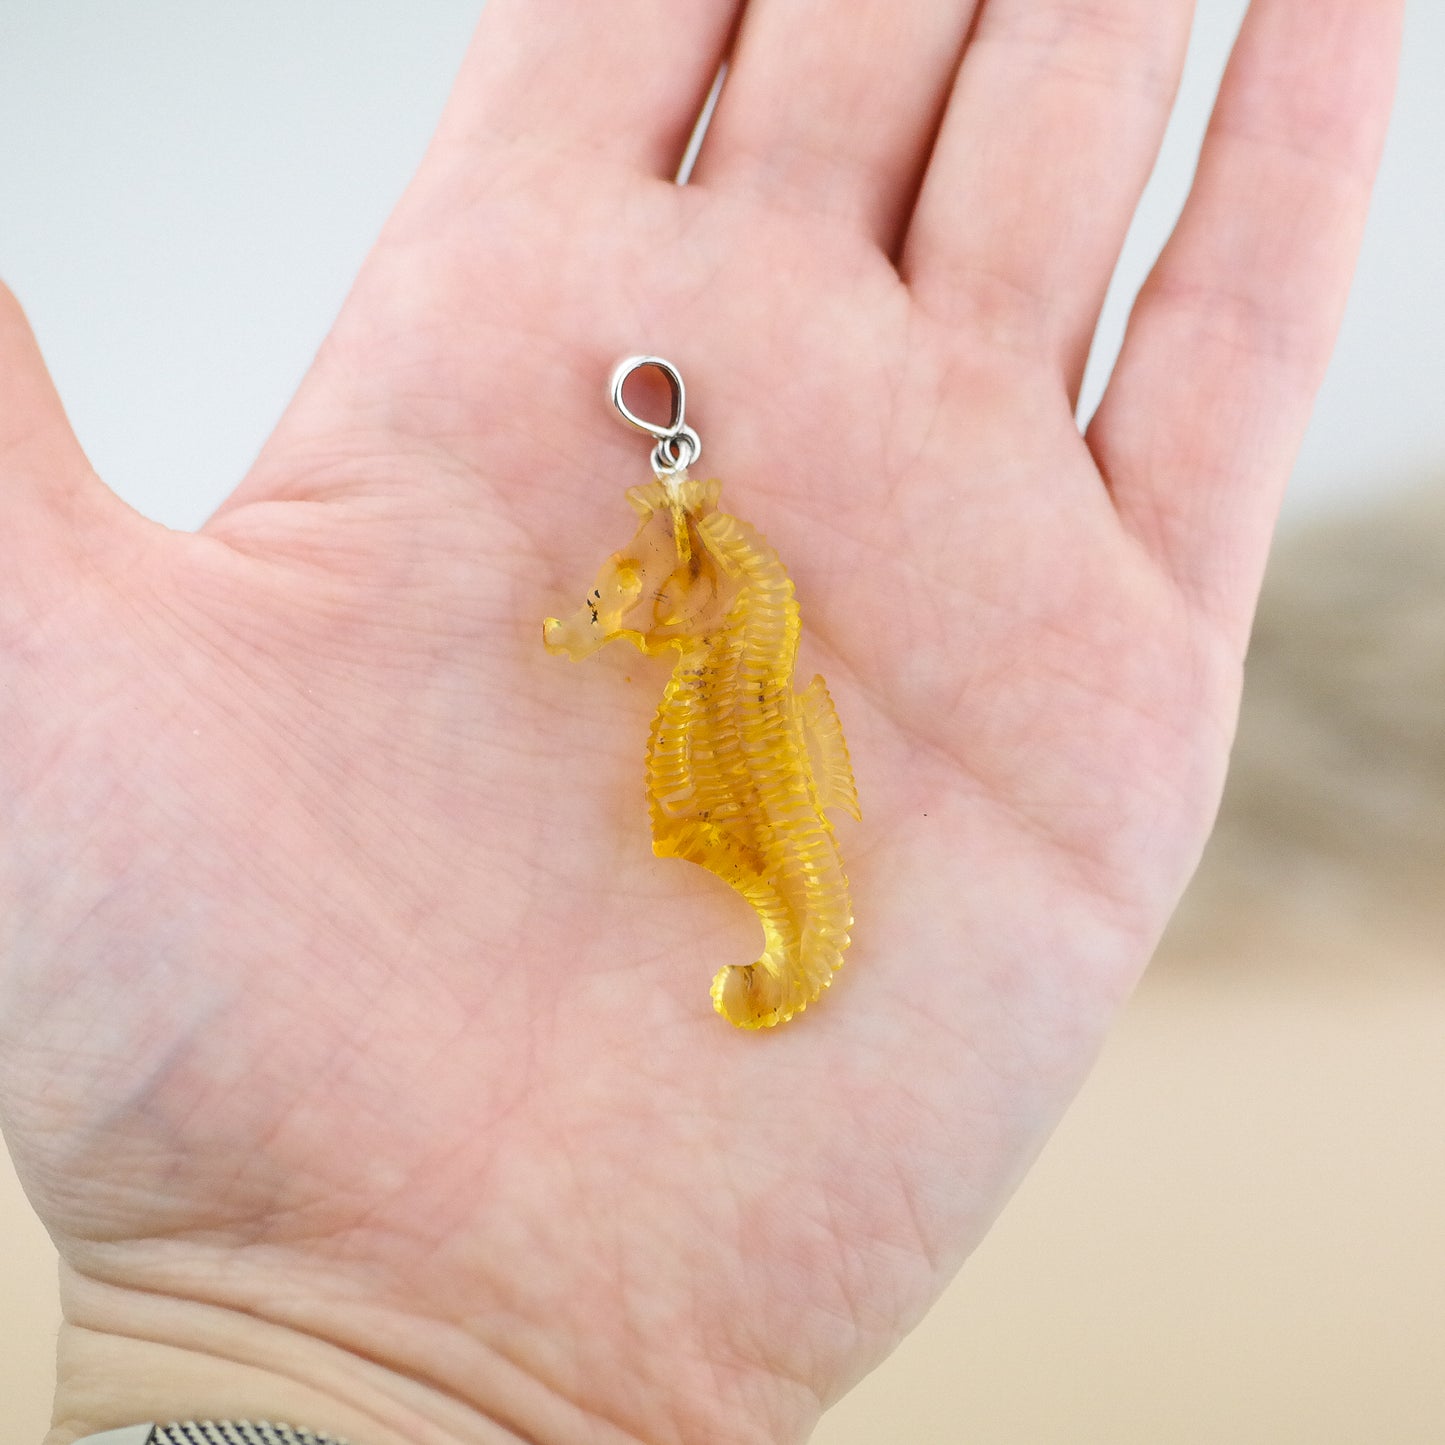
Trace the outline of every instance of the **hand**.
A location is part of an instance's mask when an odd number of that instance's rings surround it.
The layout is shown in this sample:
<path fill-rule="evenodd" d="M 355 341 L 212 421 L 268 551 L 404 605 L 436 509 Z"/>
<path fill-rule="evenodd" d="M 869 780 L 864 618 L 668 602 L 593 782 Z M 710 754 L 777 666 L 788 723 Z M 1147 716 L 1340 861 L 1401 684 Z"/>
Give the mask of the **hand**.
<path fill-rule="evenodd" d="M 731 29 L 733 2 L 491 0 L 440 131 L 294 403 L 242 487 L 198 535 L 173 534 L 134 515 L 95 480 L 65 422 L 17 308 L 0 314 L 4 810 L 0 1105 L 24 1181 L 62 1253 L 66 1313 L 56 1440 L 158 1414 L 285 1413 L 374 1445 L 405 1441 L 794 1441 L 927 1310 L 1037 1152 L 1144 964 L 1202 846 L 1225 768 L 1245 638 L 1271 523 L 1340 314 L 1386 117 L 1401 5 L 1387 0 L 1255 0 L 1181 225 L 1141 298 L 1106 401 L 1082 438 L 1072 404 L 1106 282 L 1162 132 L 1190 23 L 1183 0 L 989 0 L 976 24 L 966 3 L 753 1 L 693 185 L 668 181 Z M 608 414 L 603 385 L 617 357 L 650 349 L 679 363 L 725 504 L 764 530 L 794 574 L 805 616 L 804 676 L 826 673 L 851 741 L 866 822 L 840 829 L 855 889 L 855 944 L 833 990 L 796 1022 L 759 1037 L 728 1028 L 707 1002 L 714 969 L 757 954 L 756 919 L 707 873 L 651 857 L 642 791 L 643 743 L 666 669 L 613 650 L 579 668 L 544 653 L 539 626 L 633 529 L 621 492 L 647 478 L 646 445 Z"/>

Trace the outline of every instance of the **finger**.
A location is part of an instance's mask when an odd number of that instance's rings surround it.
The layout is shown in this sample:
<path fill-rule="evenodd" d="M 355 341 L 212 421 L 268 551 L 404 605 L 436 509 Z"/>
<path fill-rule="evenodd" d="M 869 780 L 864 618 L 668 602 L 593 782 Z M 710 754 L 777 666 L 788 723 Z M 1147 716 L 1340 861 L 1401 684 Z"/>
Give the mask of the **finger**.
<path fill-rule="evenodd" d="M 0 515 L 8 565 L 41 574 L 51 571 L 111 503 L 119 511 L 127 510 L 96 478 L 74 434 L 22 308 L 9 289 L 0 284 Z"/>
<path fill-rule="evenodd" d="M 1274 518 L 1334 342 L 1366 218 L 1369 195 L 1386 129 L 1399 47 L 1403 0 L 1254 0 L 1225 76 L 1192 191 L 1176 229 L 1136 303 L 1116 370 L 1087 436 L 1126 524 L 1155 551 L 1196 599 L 1242 630 L 1248 625 Z"/>
<path fill-rule="evenodd" d="M 895 0 L 855 0 L 843 16 L 820 0 L 751 0 L 694 176 L 699 183 L 748 190 L 779 206 L 861 228 L 891 254 L 895 251 L 973 13 L 971 0 L 901 5 Z"/>
<path fill-rule="evenodd" d="M 992 0 L 985 5 L 961 67 L 904 246 L 900 267 L 920 306 L 952 325 L 983 329 L 1010 346 L 1041 351 L 1062 369 L 1072 394 L 1077 391 L 1097 317 L 1127 230 L 1163 138 L 1188 43 L 1192 0 Z"/>
<path fill-rule="evenodd" d="M 615 160 L 671 180 L 728 46 L 741 0 L 605 0 L 488 0 L 439 131 L 475 143 L 503 140 L 546 150 L 582 151 L 601 160 Z"/>
<path fill-rule="evenodd" d="M 0 284 L 0 464 L 11 481 L 5 492 L 13 499 L 17 483 L 35 479 L 37 473 L 56 473 L 65 478 L 90 469 L 75 437 L 23 309 L 11 291 Z"/>

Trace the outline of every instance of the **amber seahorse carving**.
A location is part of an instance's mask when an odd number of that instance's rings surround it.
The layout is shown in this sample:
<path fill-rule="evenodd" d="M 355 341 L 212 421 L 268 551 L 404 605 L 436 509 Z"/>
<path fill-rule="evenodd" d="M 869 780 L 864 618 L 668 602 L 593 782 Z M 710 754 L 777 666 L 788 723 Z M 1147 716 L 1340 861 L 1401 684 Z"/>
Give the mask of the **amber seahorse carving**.
<path fill-rule="evenodd" d="M 842 962 L 852 922 L 849 890 L 828 809 L 860 815 L 848 751 L 831 698 L 821 675 L 795 693 L 793 679 L 800 625 L 793 585 L 776 554 L 749 525 L 717 509 L 717 481 L 655 481 L 627 493 L 643 524 L 630 544 L 605 561 L 592 594 L 570 619 L 543 624 L 547 649 L 578 660 L 623 637 L 649 655 L 676 648 L 678 657 L 650 735 L 647 778 L 656 855 L 694 861 L 729 883 L 756 909 L 764 930 L 765 950 L 753 964 L 724 966 L 711 985 L 715 1008 L 738 1027 L 761 1028 L 784 1022 L 817 998 Z"/>

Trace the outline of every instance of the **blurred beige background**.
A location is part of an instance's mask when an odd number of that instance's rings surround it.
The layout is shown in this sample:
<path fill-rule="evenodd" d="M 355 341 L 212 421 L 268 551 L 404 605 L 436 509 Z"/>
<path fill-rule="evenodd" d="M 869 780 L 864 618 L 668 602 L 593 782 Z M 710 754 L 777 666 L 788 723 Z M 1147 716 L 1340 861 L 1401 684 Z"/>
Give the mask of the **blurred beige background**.
<path fill-rule="evenodd" d="M 1413 0 L 1400 106 L 1350 316 L 1292 491 L 1288 523 L 1299 539 L 1282 553 L 1263 618 L 1236 768 L 1220 831 L 1186 909 L 1075 1107 L 995 1230 L 924 1325 L 822 1424 L 817 1445 L 1377 1445 L 1436 1445 L 1445 1440 L 1445 609 L 1445 528 L 1438 505 L 1410 500 L 1376 515 L 1371 498 L 1445 472 L 1445 199 L 1437 154 L 1445 125 L 1445 8 Z M 199 523 L 244 470 L 319 341 L 370 239 L 420 154 L 478 10 L 477 0 L 256 0 L 242 8 L 179 0 L 9 0 L 0 10 L 0 272 L 27 304 L 80 433 L 100 471 L 139 509 L 179 527 Z M 7 1169 L 0 1169 L 0 1439 L 22 1445 L 44 1434 L 56 1320 L 53 1252 Z M 1105 380 L 1129 301 L 1186 189 L 1204 113 L 1243 0 L 1201 0 L 1194 54 L 1172 130 L 1112 291 L 1084 398 L 1086 411 Z"/>

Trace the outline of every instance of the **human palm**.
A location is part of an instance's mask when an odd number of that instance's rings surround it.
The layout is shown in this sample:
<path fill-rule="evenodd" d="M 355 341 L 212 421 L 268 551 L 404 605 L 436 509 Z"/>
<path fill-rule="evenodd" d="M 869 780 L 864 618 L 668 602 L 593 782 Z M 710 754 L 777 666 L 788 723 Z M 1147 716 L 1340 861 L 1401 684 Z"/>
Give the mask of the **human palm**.
<path fill-rule="evenodd" d="M 824 41 L 816 103 L 761 110 L 789 6 L 755 6 L 694 185 L 664 179 L 727 32 L 722 4 L 665 22 L 643 2 L 573 19 L 564 59 L 541 67 L 543 16 L 494 0 L 443 127 L 296 400 L 238 492 L 196 536 L 168 533 L 132 515 L 90 477 L 13 312 L 2 352 L 19 398 L 2 453 L 13 574 L 3 593 L 7 845 L 0 1103 L 19 1167 L 85 1302 L 84 1281 L 212 1304 L 322 1339 L 423 1382 L 448 1406 L 406 1404 L 447 1439 L 666 1440 L 794 1440 L 920 1316 L 985 1229 L 1072 1094 L 1175 901 L 1206 833 L 1226 759 L 1244 638 L 1271 519 L 1341 302 L 1387 96 L 1392 22 L 1381 5 L 1334 4 L 1343 23 L 1281 104 L 1306 6 L 1257 4 L 1191 206 L 1140 308 L 1109 397 L 1084 438 L 1071 407 L 1101 291 L 1161 127 L 1188 7 L 1120 3 L 1113 28 L 1062 6 L 1052 30 L 997 2 L 981 18 L 921 189 L 914 195 L 968 18 L 957 4 L 891 30 L 881 59 L 863 18 Z M 539 629 L 633 530 L 621 491 L 646 478 L 646 445 L 608 417 L 602 385 L 617 356 L 645 349 L 679 362 L 723 505 L 757 524 L 793 571 L 805 615 L 804 671 L 826 674 L 851 741 L 865 821 L 841 830 L 855 892 L 855 943 L 832 991 L 797 1021 L 758 1037 L 730 1029 L 708 1007 L 711 974 L 757 954 L 756 919 L 709 875 L 650 855 L 641 752 L 664 672 L 620 648 L 577 668 L 544 653 Z M 886 116 L 858 117 L 849 90 L 906 61 L 923 81 Z M 1350 74 L 1352 102 L 1311 161 L 1296 149 Z M 991 96 L 1031 102 L 1036 124 L 1001 127 Z"/>

